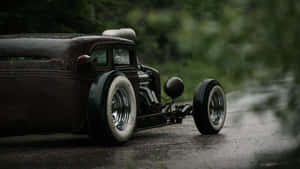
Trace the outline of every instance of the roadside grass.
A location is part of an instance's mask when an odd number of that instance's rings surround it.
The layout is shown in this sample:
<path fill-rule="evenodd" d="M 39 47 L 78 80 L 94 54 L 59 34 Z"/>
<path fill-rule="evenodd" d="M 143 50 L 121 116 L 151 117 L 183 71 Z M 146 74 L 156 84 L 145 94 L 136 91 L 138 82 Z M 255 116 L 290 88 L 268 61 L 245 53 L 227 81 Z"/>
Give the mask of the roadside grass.
<path fill-rule="evenodd" d="M 205 64 L 199 59 L 185 59 L 187 60 L 170 61 L 163 63 L 149 64 L 160 71 L 161 76 L 162 96 L 165 98 L 167 98 L 166 94 L 163 91 L 163 86 L 166 80 L 171 77 L 174 76 L 180 77 L 184 82 L 185 89 L 183 95 L 176 100 L 180 101 L 188 101 L 193 99 L 194 94 L 197 87 L 200 82 L 206 79 L 210 79 L 212 78 L 218 80 L 224 88 L 225 92 L 229 92 L 240 87 L 236 81 L 233 77 L 231 73 L 226 73 L 218 67 L 214 65 L 209 65 Z"/>

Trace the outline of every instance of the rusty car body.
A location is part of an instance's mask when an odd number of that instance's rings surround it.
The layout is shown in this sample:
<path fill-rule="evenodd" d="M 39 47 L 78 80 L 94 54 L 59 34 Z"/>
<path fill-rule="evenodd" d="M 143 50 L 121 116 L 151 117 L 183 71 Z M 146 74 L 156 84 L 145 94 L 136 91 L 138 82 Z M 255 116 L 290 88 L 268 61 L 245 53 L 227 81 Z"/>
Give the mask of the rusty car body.
<path fill-rule="evenodd" d="M 0 136 L 22 135 L 34 133 L 44 134 L 59 132 L 70 132 L 80 134 L 87 134 L 97 141 L 120 143 L 126 142 L 134 131 L 167 125 L 180 123 L 185 115 L 193 115 L 199 131 L 204 134 L 216 134 L 223 127 L 226 115 L 226 99 L 219 83 L 215 80 L 207 80 L 200 84 L 195 94 L 194 105 L 188 104 L 174 105 L 174 98 L 180 96 L 183 91 L 183 84 L 180 78 L 172 78 L 165 83 L 165 91 L 173 100 L 167 103 L 162 103 L 161 98 L 160 76 L 157 70 L 139 63 L 136 53 L 135 33 L 132 29 L 106 30 L 101 36 L 94 35 L 55 34 L 1 35 L 0 41 Z M 218 115 L 220 126 L 214 129 L 211 112 L 205 109 L 213 109 Z M 210 128 L 201 127 L 197 123 L 210 124 Z M 213 89 L 216 94 L 210 94 Z M 115 89 L 111 89 L 115 82 Z M 114 80 L 119 77 L 119 82 Z M 131 128 L 126 131 L 129 125 Z M 111 100 L 108 99 L 111 94 Z"/>

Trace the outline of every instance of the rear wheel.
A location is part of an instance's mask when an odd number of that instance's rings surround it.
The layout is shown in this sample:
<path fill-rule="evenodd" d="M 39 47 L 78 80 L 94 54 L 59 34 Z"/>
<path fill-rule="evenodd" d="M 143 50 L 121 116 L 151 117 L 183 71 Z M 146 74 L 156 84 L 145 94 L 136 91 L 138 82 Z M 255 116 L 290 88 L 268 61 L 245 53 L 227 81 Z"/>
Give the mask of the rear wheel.
<path fill-rule="evenodd" d="M 226 99 L 224 91 L 218 81 L 211 79 L 212 80 L 207 80 L 201 83 L 198 87 L 194 98 L 193 115 L 195 123 L 199 131 L 203 134 L 216 134 L 223 128 L 225 121 L 227 113 L 226 106 Z"/>
<path fill-rule="evenodd" d="M 124 76 L 118 76 L 113 80 L 109 89 L 107 98 L 107 102 L 106 107 L 107 105 L 106 114 L 107 118 L 106 120 L 110 130 L 109 132 L 111 132 L 114 140 L 117 142 L 124 142 L 128 140 L 131 136 L 133 132 L 136 122 L 136 100 L 134 90 L 131 84 L 128 79 Z"/>
<path fill-rule="evenodd" d="M 91 138 L 98 142 L 106 144 L 120 144 L 125 142 L 129 140 L 133 133 L 135 127 L 136 121 L 136 99 L 134 90 L 129 80 L 123 74 L 119 73 L 119 74 L 109 77 L 105 81 L 100 94 L 96 97 L 101 99 L 90 99 L 90 102 L 96 104 L 90 104 L 89 119 L 89 134 Z"/>

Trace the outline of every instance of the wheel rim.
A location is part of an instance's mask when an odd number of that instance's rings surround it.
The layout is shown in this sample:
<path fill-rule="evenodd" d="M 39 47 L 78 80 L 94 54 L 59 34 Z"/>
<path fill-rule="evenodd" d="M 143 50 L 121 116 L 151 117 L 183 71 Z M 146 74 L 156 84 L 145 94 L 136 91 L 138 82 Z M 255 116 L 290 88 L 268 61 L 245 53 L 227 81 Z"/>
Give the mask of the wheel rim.
<path fill-rule="evenodd" d="M 222 127 L 226 115 L 226 111 L 225 98 L 224 93 L 221 88 L 217 86 L 212 91 L 211 96 L 209 100 L 209 116 L 211 124 L 216 128 L 218 128 Z"/>
<path fill-rule="evenodd" d="M 130 115 L 131 107 L 130 101 L 129 100 L 129 96 L 126 90 L 122 88 L 118 88 L 113 96 L 112 103 L 112 120 L 114 125 L 117 129 L 121 131 L 125 130 L 128 124 Z"/>

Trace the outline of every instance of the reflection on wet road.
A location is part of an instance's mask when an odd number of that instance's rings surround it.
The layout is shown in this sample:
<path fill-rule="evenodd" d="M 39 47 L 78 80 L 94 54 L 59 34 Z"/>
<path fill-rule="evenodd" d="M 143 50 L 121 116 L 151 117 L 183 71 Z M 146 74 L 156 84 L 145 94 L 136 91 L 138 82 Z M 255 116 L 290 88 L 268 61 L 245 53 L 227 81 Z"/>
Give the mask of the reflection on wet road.
<path fill-rule="evenodd" d="M 174 169 L 225 168 L 245 168 L 253 166 L 259 156 L 267 152 L 278 152 L 292 147 L 294 143 L 290 137 L 282 135 L 277 120 L 269 113 L 260 116 L 254 115 L 248 109 L 252 104 L 251 99 L 256 101 L 259 96 L 249 95 L 240 98 L 230 95 L 229 98 L 229 111 L 225 127 L 219 135 L 209 136 L 200 135 L 195 126 L 192 118 L 185 119 L 182 125 L 177 125 L 154 129 L 136 133 L 130 142 L 122 146 L 116 147 L 106 147 L 92 144 L 86 136 L 76 136 L 68 134 L 59 134 L 43 136 L 37 135 L 32 135 L 21 137 L 14 137 L 0 138 L 0 169 L 37 168 L 52 169 L 56 168 L 63 169 L 108 169 L 112 168 L 125 169 L 139 169 L 143 168 Z"/>

